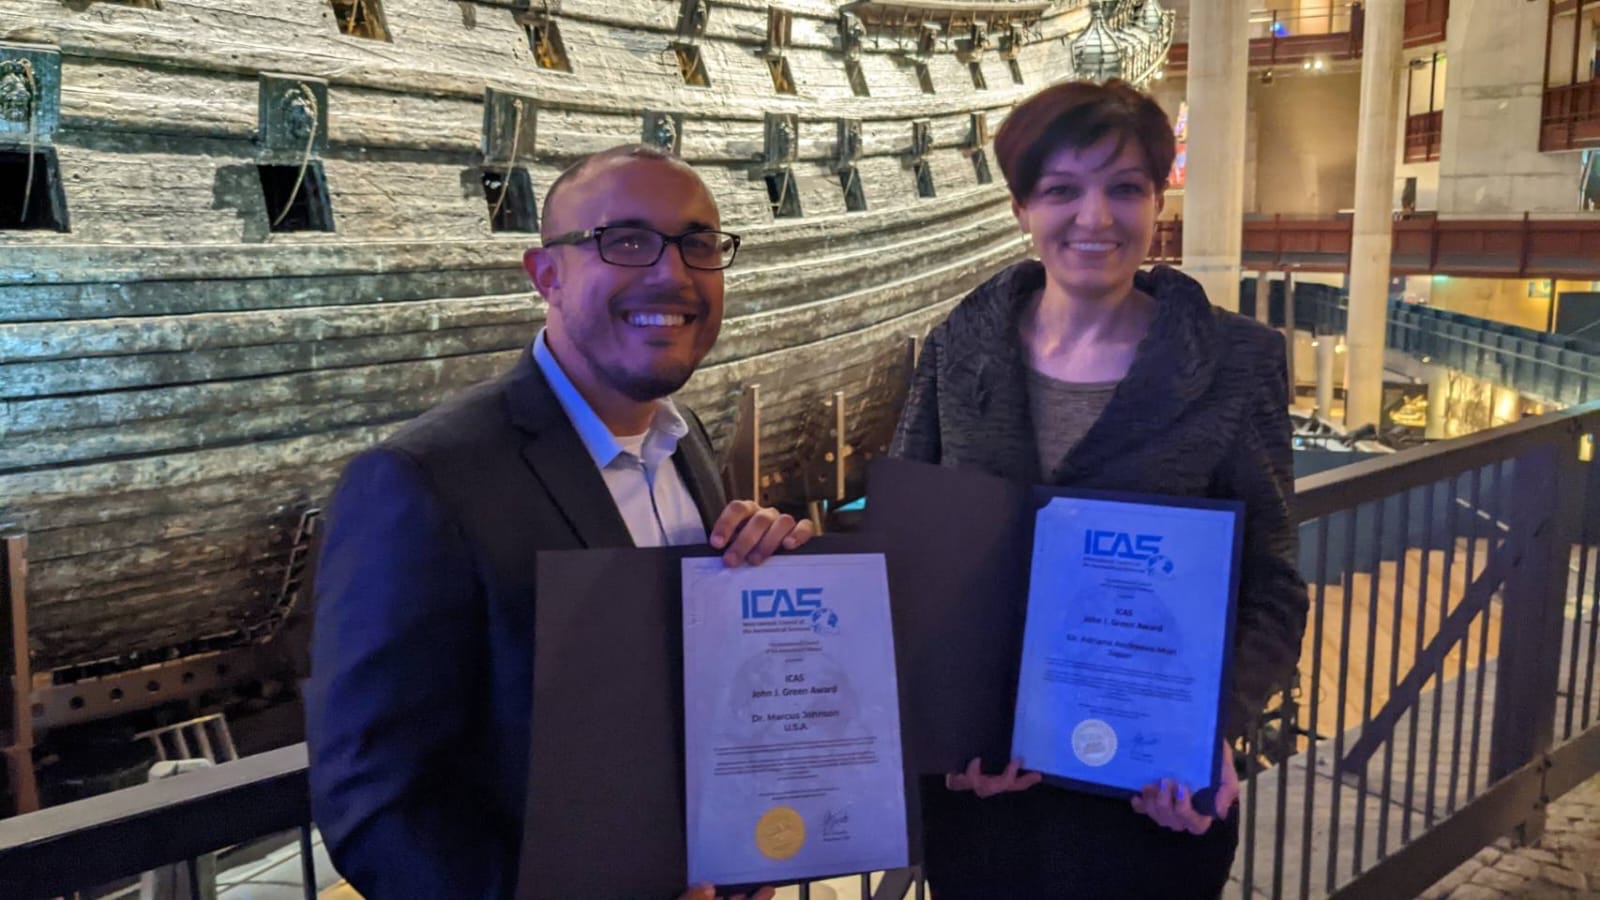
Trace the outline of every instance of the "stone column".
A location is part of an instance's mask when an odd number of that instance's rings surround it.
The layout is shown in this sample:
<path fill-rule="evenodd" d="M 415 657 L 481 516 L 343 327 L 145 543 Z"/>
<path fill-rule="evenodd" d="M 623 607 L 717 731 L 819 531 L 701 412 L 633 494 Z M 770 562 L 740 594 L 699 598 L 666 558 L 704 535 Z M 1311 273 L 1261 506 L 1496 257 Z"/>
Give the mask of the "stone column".
<path fill-rule="evenodd" d="M 1332 409 L 1334 396 L 1335 364 L 1337 337 L 1331 334 L 1322 334 L 1315 338 L 1316 381 L 1315 386 L 1316 408 L 1319 415 L 1329 421 L 1333 421 Z"/>
<path fill-rule="evenodd" d="M 1248 71 L 1248 16 L 1251 0 L 1207 0 L 1190 5 L 1188 84 L 1189 122 L 1188 149 L 1189 176 L 1184 197 L 1184 271 L 1202 283 L 1212 304 L 1237 311 L 1239 294 Z"/>
<path fill-rule="evenodd" d="M 1371 0 L 1366 4 L 1357 151 L 1356 188 L 1350 275 L 1350 305 L 1347 337 L 1349 374 L 1344 424 L 1351 429 L 1380 422 L 1382 406 L 1382 389 L 1393 217 L 1394 182 L 1405 0 Z"/>
<path fill-rule="evenodd" d="M 1447 417 L 1449 406 L 1450 373 L 1447 367 L 1431 364 L 1427 369 L 1427 381 L 1429 390 L 1425 432 L 1425 438 L 1432 440 L 1442 440 L 1450 437 Z"/>

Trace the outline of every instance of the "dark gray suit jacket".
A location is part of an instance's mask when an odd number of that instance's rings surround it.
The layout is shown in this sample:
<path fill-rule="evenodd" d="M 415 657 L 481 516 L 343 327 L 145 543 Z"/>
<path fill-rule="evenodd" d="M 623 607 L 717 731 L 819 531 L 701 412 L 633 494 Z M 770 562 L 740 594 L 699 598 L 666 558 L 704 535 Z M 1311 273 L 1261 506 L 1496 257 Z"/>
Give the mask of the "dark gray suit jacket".
<path fill-rule="evenodd" d="M 338 869 L 367 899 L 506 897 L 514 890 L 525 800 L 530 723 L 536 552 L 633 544 L 601 475 L 528 352 L 511 372 L 435 408 L 348 464 L 334 495 L 318 566 L 312 675 L 306 697 L 313 814 Z M 691 429 L 673 458 L 709 529 L 726 502 L 707 436 L 691 412 Z"/>

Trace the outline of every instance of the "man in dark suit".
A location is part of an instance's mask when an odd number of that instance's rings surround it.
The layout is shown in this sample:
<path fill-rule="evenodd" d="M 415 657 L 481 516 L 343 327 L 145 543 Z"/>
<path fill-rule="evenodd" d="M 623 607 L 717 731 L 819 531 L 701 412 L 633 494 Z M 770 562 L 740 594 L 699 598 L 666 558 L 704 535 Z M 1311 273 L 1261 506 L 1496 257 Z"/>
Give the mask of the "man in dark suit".
<path fill-rule="evenodd" d="M 811 526 L 747 501 L 725 503 L 705 430 L 667 398 L 687 380 L 716 340 L 723 308 L 723 269 L 733 261 L 739 238 L 721 231 L 717 206 L 691 167 L 663 151 L 631 145 L 596 154 L 563 173 L 547 193 L 541 247 L 528 251 L 524 266 L 549 307 L 545 328 L 512 371 L 423 415 L 349 464 L 334 495 L 316 583 L 317 609 L 307 716 L 313 813 L 339 870 L 366 898 L 500 898 L 514 890 L 525 797 L 530 724 L 536 552 L 543 550 L 711 543 L 730 565 L 758 562 L 809 539 Z"/>

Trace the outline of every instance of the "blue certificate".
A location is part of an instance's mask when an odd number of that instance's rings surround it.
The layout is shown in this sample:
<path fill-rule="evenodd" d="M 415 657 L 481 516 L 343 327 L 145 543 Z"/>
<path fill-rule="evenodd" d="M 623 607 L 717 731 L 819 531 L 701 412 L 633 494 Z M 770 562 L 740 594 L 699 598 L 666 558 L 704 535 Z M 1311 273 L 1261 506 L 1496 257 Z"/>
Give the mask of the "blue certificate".
<path fill-rule="evenodd" d="M 1216 785 L 1220 762 L 1222 710 L 1229 661 L 1241 539 L 1242 505 L 1230 502 L 1150 498 L 1150 503 L 1076 495 L 1050 497 L 1037 513 L 1012 748 L 1025 767 L 1071 787 L 1128 795 L 1161 778 L 1172 778 L 1197 790 Z"/>
<path fill-rule="evenodd" d="M 684 662 L 686 826 L 689 882 L 731 885 L 769 883 L 900 867 L 909 864 L 907 815 L 894 646 L 885 563 L 882 554 L 779 556 L 758 567 L 726 568 L 717 556 L 682 561 Z"/>

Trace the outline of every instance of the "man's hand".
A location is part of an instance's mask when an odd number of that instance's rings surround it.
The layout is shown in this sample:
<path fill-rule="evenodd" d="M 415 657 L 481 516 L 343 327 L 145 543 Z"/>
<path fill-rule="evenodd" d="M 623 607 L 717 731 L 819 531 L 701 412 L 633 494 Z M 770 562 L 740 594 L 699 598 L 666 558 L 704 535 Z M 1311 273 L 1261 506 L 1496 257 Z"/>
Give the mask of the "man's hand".
<path fill-rule="evenodd" d="M 722 900 L 712 885 L 700 885 L 690 889 L 680 896 L 679 900 Z M 763 887 L 754 894 L 747 896 L 743 894 L 734 895 L 725 900 L 773 900 L 775 893 L 772 887 Z"/>
<path fill-rule="evenodd" d="M 1148 816 L 1158 824 L 1173 831 L 1185 831 L 1196 835 L 1205 834 L 1216 817 L 1199 814 L 1192 806 L 1192 793 L 1186 786 L 1176 785 L 1169 779 L 1146 786 L 1141 793 L 1131 799 L 1134 810 Z M 1226 816 L 1240 796 L 1240 784 L 1236 770 L 1231 747 L 1225 742 L 1223 748 L 1222 780 L 1216 794 L 1214 807 L 1220 815 Z"/>
<path fill-rule="evenodd" d="M 1013 759 L 1003 773 L 992 776 L 981 773 L 981 760 L 975 757 L 969 764 L 965 772 L 946 774 L 946 788 L 953 791 L 973 791 L 981 798 L 987 798 L 1001 793 L 1027 790 L 1042 781 L 1042 775 L 1037 772 L 1019 774 L 1021 760 Z"/>
<path fill-rule="evenodd" d="M 723 550 L 723 562 L 731 567 L 746 563 L 757 566 L 773 555 L 779 548 L 794 549 L 804 544 L 815 535 L 810 520 L 796 521 L 793 517 L 750 501 L 734 501 L 727 506 L 714 524 L 708 542 L 714 549 Z"/>

